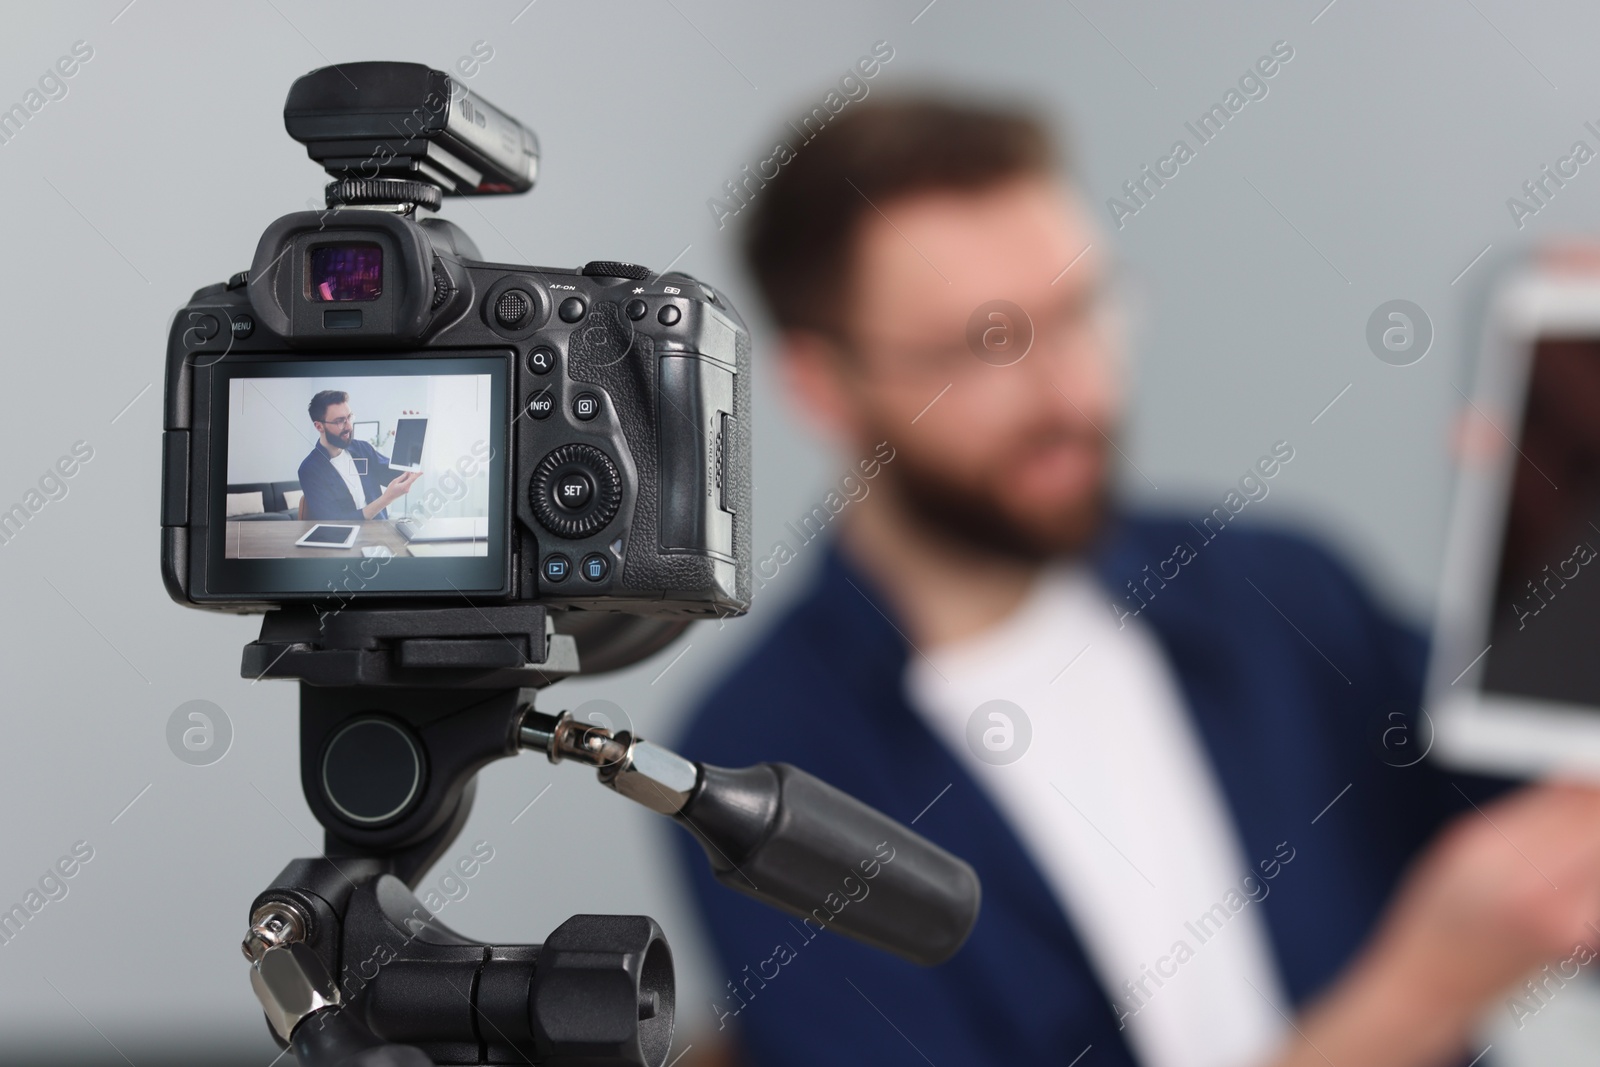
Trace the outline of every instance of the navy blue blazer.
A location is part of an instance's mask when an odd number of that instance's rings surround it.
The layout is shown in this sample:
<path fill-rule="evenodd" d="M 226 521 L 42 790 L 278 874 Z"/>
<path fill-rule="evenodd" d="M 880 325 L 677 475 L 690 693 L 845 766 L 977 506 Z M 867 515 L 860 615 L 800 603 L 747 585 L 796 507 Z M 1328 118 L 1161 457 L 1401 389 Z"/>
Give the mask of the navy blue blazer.
<path fill-rule="evenodd" d="M 358 502 L 354 501 L 344 480 L 333 467 L 331 459 L 319 440 L 298 468 L 299 484 L 305 495 L 308 519 L 322 521 L 363 521 L 362 508 L 380 495 L 384 486 L 399 474 L 389 467 L 389 459 L 368 442 L 356 439 L 346 448 L 354 460 L 366 498 Z M 388 513 L 383 509 L 373 518 L 386 519 Z"/>
<path fill-rule="evenodd" d="M 901 688 L 907 648 L 873 583 L 832 549 L 812 590 L 703 704 L 679 748 L 689 757 L 735 768 L 764 760 L 793 762 L 896 818 L 921 832 L 974 865 L 984 885 L 982 911 L 971 938 L 949 962 L 927 970 L 829 933 L 811 934 L 789 918 L 714 882 L 698 845 L 683 834 L 682 857 L 728 985 L 713 1004 L 678 1003 L 684 1025 L 736 1029 L 749 1061 L 762 1067 L 814 1067 L 818 1064 L 963 1065 L 1067 1064 L 1091 1046 L 1080 1067 L 1131 1067 L 1135 1061 L 1068 917 L 1004 818 L 908 705 Z M 1288 995 L 1300 1006 L 1332 981 L 1367 937 L 1409 860 L 1466 801 L 1492 795 L 1497 783 L 1448 775 L 1420 755 L 1427 727 L 1416 725 L 1425 658 L 1424 640 L 1386 615 L 1330 555 L 1300 537 L 1230 526 L 1209 542 L 1187 522 L 1123 517 L 1107 528 L 1093 560 L 1117 603 L 1150 625 L 1176 675 L 1249 861 L 1271 858 L 1281 841 L 1296 850 L 1259 905 Z"/>

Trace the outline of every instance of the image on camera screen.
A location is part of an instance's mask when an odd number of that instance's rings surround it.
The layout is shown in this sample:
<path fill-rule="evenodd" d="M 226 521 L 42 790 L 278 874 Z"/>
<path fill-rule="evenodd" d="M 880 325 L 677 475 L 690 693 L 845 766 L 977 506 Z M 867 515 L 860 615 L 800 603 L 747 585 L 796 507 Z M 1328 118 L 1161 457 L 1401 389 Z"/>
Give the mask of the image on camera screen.
<path fill-rule="evenodd" d="M 310 299 L 327 302 L 374 301 L 382 295 L 382 248 L 374 243 L 361 242 L 319 246 L 310 251 L 307 275 Z"/>
<path fill-rule="evenodd" d="M 504 475 L 496 442 L 505 429 L 497 413 L 504 382 L 504 362 L 490 359 L 310 361 L 238 365 L 218 385 L 218 401 L 226 395 L 225 482 L 213 496 L 213 529 L 221 528 L 221 554 L 235 592 L 317 592 L 326 586 L 330 573 L 372 573 L 362 587 L 387 591 L 495 586 L 503 554 Z M 328 523 L 355 530 L 347 545 L 307 536 Z"/>

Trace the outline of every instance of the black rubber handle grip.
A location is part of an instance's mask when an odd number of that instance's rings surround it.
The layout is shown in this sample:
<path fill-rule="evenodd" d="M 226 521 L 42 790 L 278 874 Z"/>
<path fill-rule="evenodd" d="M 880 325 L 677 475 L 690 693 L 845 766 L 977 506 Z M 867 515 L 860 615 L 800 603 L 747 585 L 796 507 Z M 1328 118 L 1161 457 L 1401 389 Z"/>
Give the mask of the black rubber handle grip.
<path fill-rule="evenodd" d="M 699 839 L 720 882 L 801 919 L 807 935 L 829 929 L 927 967 L 945 961 L 962 946 L 977 919 L 981 895 L 980 881 L 970 865 L 867 805 L 791 765 L 778 763 L 733 770 L 703 765 L 695 793 L 675 818 Z"/>

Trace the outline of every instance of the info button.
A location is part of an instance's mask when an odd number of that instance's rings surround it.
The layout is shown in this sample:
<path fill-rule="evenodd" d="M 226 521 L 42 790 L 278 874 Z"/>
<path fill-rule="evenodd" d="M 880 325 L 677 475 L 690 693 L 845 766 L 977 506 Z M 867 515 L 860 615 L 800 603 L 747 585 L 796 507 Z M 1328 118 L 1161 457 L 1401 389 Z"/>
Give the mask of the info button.
<path fill-rule="evenodd" d="M 541 420 L 546 418 L 553 412 L 555 404 L 554 394 L 547 390 L 540 390 L 531 397 L 527 405 L 527 412 L 532 418 Z"/>

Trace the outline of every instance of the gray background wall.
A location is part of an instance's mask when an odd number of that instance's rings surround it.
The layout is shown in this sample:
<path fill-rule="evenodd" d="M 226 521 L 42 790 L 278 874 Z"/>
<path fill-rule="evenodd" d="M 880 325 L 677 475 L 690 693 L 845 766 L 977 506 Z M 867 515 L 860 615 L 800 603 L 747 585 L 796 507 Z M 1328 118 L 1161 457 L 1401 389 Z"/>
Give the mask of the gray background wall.
<path fill-rule="evenodd" d="M 161 351 L 172 314 L 193 289 L 247 266 L 259 233 L 276 215 L 318 203 L 323 177 L 281 130 L 282 97 L 294 76 L 327 62 L 390 57 L 447 67 L 481 39 L 495 50 L 472 86 L 537 129 L 546 159 L 538 190 L 524 198 L 449 207 L 491 259 L 571 265 L 602 256 L 678 266 L 723 284 L 750 314 L 755 301 L 705 203 L 879 39 L 896 49 L 872 92 L 932 83 L 1027 96 L 1050 109 L 1075 136 L 1080 176 L 1097 206 L 1159 155 L 1275 41 L 1289 41 L 1295 58 L 1147 207 L 1105 238 L 1139 283 L 1137 399 L 1123 448 L 1151 480 L 1126 479 L 1133 495 L 1198 514 L 1279 438 L 1298 451 L 1255 516 L 1312 526 L 1360 565 L 1378 592 L 1403 610 L 1425 614 L 1436 586 L 1450 481 L 1445 432 L 1469 373 L 1462 346 L 1490 266 L 1541 239 L 1600 223 L 1600 174 L 1590 165 L 1519 231 L 1504 202 L 1600 119 L 1599 10 L 1573 0 L 1454 0 L 1060 4 L 831 0 L 784 6 L 705 0 L 630 3 L 318 4 L 289 0 L 224 5 L 111 0 L 81 5 L 7 4 L 0 43 L 0 105 L 17 100 L 78 40 L 95 55 L 0 153 L 0 319 L 5 325 L 0 505 L 10 506 L 80 439 L 94 456 L 12 541 L 1 546 L 0 902 L 11 903 L 79 839 L 95 856 L 0 954 L 0 1060 L 47 1039 L 74 1056 L 171 1062 L 173 1047 L 240 1047 L 264 1064 L 272 1057 L 236 948 L 248 901 L 287 859 L 312 849 L 317 830 L 298 793 L 293 686 L 240 680 L 237 657 L 257 622 L 180 609 L 165 597 L 156 570 Z M 485 838 L 496 855 L 444 918 L 479 937 L 534 941 L 573 911 L 649 912 L 673 934 L 680 964 L 685 1044 L 709 1021 L 708 992 L 719 985 L 668 867 L 667 828 L 568 769 L 525 758 L 488 769 L 460 851 Z M 671 736 L 687 703 L 802 585 L 811 558 L 783 570 L 746 621 L 698 630 L 671 652 L 617 677 L 563 684 L 546 702 L 561 707 L 600 695 L 622 704 L 642 733 Z M 758 550 L 814 504 L 842 467 L 786 414 L 771 376 L 757 381 Z M 1579 991 L 1496 1043 L 1509 1061 L 1578 1063 L 1600 1029 L 1600 1010 Z M 1438 331 L 1431 354 L 1410 368 L 1379 363 L 1362 339 L 1368 313 L 1400 296 L 1423 305 Z M 219 704 L 234 726 L 231 752 L 209 768 L 180 763 L 164 739 L 168 715 L 195 698 Z M 557 829 L 581 819 L 606 846 L 580 858 Z"/>

